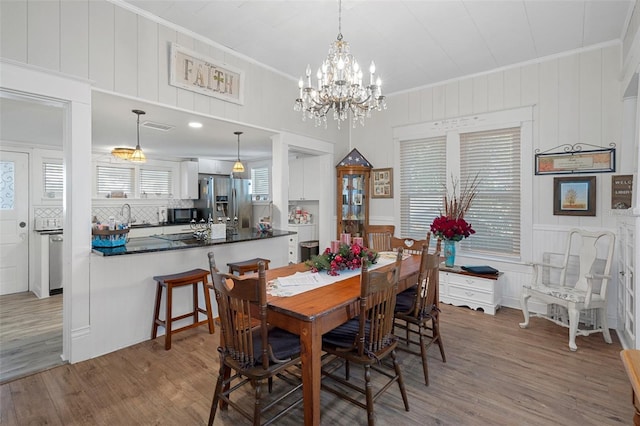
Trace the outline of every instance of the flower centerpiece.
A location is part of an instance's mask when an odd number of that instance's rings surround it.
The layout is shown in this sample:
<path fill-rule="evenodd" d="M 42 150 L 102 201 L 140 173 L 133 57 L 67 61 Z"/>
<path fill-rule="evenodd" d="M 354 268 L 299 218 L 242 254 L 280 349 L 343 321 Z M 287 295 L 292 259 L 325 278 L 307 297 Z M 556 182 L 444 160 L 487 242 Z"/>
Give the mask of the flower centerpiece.
<path fill-rule="evenodd" d="M 364 264 L 369 265 L 376 262 L 378 258 L 378 253 L 356 243 L 349 244 L 341 243 L 337 251 L 333 253 L 330 248 L 326 248 L 322 254 L 313 257 L 305 262 L 309 266 L 314 273 L 325 269 L 329 275 L 335 276 L 339 275 L 338 271 L 350 269 L 351 270 L 358 269 Z"/>
<path fill-rule="evenodd" d="M 464 215 L 470 208 L 473 200 L 477 194 L 477 190 L 479 183 L 478 174 L 471 180 L 467 180 L 462 188 L 458 192 L 458 181 L 452 178 L 451 192 L 446 191 L 443 200 L 443 209 L 440 216 L 435 218 L 430 227 L 431 233 L 438 238 L 445 241 L 444 248 L 445 266 L 452 267 L 455 261 L 455 243 L 475 233 L 475 231 L 469 223 L 464 219 Z"/>

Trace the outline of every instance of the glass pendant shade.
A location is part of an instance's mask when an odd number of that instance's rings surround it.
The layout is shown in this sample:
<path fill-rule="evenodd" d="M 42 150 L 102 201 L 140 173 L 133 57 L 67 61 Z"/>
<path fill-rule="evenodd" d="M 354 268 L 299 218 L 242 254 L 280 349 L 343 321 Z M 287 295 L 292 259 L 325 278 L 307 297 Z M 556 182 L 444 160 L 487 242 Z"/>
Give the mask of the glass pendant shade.
<path fill-rule="evenodd" d="M 119 159 L 125 160 L 129 160 L 134 152 L 136 150 L 132 148 L 122 147 L 117 147 L 112 149 L 111 154 L 115 157 Z"/>
<path fill-rule="evenodd" d="M 233 167 L 232 171 L 236 173 L 241 173 L 245 171 L 245 169 L 243 165 L 240 161 L 236 161 Z"/>

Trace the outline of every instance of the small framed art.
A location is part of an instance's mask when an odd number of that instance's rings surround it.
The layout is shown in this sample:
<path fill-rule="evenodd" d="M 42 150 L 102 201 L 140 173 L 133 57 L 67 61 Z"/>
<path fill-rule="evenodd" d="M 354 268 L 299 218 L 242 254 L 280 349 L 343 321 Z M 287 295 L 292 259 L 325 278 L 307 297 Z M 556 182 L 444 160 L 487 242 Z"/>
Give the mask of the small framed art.
<path fill-rule="evenodd" d="M 554 215 L 585 216 L 596 216 L 596 176 L 590 176 L 582 177 L 574 176 L 569 177 L 558 177 L 554 178 Z"/>
<path fill-rule="evenodd" d="M 393 198 L 393 168 L 384 168 L 382 169 L 373 169 L 371 182 L 372 188 L 372 193 L 371 198 Z"/>

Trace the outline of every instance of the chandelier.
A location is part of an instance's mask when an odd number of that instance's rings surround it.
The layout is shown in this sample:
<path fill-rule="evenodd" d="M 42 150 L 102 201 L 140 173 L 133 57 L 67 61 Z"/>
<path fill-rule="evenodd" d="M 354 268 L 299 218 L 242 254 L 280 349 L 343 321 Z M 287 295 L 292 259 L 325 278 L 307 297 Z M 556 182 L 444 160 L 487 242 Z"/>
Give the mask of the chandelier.
<path fill-rule="evenodd" d="M 333 108 L 333 117 L 340 129 L 340 122 L 345 120 L 350 114 L 353 128 L 358 122 L 364 126 L 364 117 L 370 118 L 372 110 L 386 109 L 385 98 L 382 94 L 380 77 L 374 80 L 375 72 L 375 65 L 372 60 L 369 70 L 369 85 L 363 85 L 363 73 L 358 63 L 350 52 L 349 44 L 343 38 L 341 31 L 341 0 L 339 0 L 338 32 L 337 40 L 331 44 L 328 55 L 317 72 L 317 87 L 312 86 L 310 65 L 306 69 L 306 82 L 300 77 L 299 84 L 299 97 L 295 100 L 294 110 L 302 113 L 303 122 L 306 118 L 315 119 L 316 126 L 323 123 L 326 129 L 328 112 Z"/>

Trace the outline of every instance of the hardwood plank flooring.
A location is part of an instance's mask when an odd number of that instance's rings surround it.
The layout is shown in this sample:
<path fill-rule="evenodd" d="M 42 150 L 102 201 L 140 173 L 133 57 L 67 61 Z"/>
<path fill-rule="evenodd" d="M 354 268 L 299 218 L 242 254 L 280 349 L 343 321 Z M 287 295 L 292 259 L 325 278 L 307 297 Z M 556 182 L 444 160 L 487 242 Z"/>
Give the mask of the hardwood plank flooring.
<path fill-rule="evenodd" d="M 607 345 L 600 334 L 577 338 L 578 352 L 568 351 L 568 330 L 542 319 L 532 318 L 530 328 L 522 331 L 517 325 L 523 318 L 519 310 L 501 308 L 494 317 L 464 308 L 442 305 L 442 332 L 448 363 L 442 363 L 437 347 L 429 352 L 430 387 L 424 386 L 420 357 L 399 352 L 409 398 L 410 412 L 405 412 L 397 387 L 392 387 L 376 401 L 377 425 L 632 425 L 631 389 L 619 355 L 622 346 L 613 332 L 614 344 Z M 172 349 L 165 352 L 163 337 L 80 363 L 62 366 L 0 385 L 0 424 L 97 425 L 192 425 L 206 423 L 218 367 L 217 347 L 219 326 L 214 335 L 209 335 L 205 326 L 174 335 Z M 321 398 L 323 425 L 366 425 L 366 412 L 323 391 Z M 215 425 L 241 425 L 249 423 L 232 409 L 217 414 Z M 285 426 L 302 424 L 303 408 L 299 407 L 276 423 Z M 351 379 L 362 381 L 362 371 L 352 366 Z"/>
<path fill-rule="evenodd" d="M 0 383 L 42 370 L 63 364 L 61 357 L 62 351 L 62 294 L 55 295 L 48 298 L 38 299 L 32 292 L 25 292 L 0 296 Z"/>

